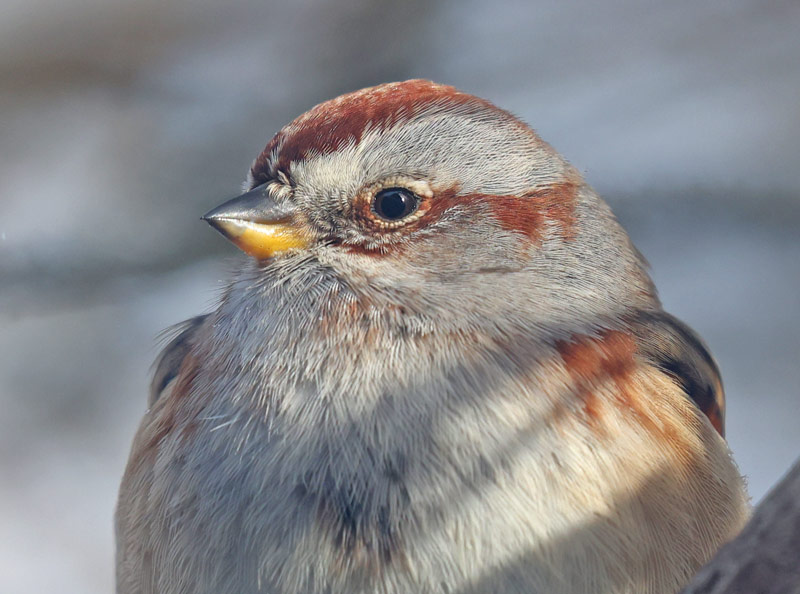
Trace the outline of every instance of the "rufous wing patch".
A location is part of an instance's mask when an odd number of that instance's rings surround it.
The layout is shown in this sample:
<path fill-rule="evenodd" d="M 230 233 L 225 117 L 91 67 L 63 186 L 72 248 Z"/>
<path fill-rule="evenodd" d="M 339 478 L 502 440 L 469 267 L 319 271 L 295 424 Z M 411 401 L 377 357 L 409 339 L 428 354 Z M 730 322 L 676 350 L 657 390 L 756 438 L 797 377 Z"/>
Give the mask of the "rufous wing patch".
<path fill-rule="evenodd" d="M 635 336 L 627 331 L 617 330 L 607 330 L 596 336 L 575 336 L 569 341 L 557 343 L 556 347 L 561 356 L 567 371 L 574 383 L 574 393 L 585 402 L 584 409 L 592 426 L 603 427 L 600 411 L 608 409 L 621 413 L 631 419 L 649 433 L 660 440 L 674 452 L 687 452 L 691 450 L 680 430 L 667 419 L 661 419 L 656 414 L 657 407 L 652 406 L 650 399 L 658 395 L 651 393 L 643 393 L 641 384 L 635 378 L 647 374 L 647 368 L 638 357 L 638 344 Z M 601 407 L 594 399 L 594 390 L 601 389 L 611 383 L 613 398 L 604 400 Z"/>
<path fill-rule="evenodd" d="M 597 337 L 575 336 L 569 341 L 560 341 L 556 343 L 556 348 L 574 385 L 574 392 L 583 403 L 583 409 L 589 422 L 594 426 L 601 426 L 602 407 L 597 400 L 596 389 L 609 381 L 613 382 L 618 393 L 618 398 L 627 400 L 627 381 L 635 366 L 634 355 L 636 351 L 636 345 L 632 336 L 620 331 L 607 331 Z"/>

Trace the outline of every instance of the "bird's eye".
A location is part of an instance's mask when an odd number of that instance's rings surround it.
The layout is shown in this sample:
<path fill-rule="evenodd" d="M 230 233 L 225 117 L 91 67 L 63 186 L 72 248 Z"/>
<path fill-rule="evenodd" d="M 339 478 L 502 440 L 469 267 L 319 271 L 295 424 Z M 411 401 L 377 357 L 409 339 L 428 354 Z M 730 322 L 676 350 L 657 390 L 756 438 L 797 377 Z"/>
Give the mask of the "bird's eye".
<path fill-rule="evenodd" d="M 418 197 L 410 191 L 404 188 L 387 188 L 376 193 L 372 202 L 372 210 L 379 217 L 387 221 L 398 221 L 408 216 L 416 211 L 418 207 L 419 201 Z"/>

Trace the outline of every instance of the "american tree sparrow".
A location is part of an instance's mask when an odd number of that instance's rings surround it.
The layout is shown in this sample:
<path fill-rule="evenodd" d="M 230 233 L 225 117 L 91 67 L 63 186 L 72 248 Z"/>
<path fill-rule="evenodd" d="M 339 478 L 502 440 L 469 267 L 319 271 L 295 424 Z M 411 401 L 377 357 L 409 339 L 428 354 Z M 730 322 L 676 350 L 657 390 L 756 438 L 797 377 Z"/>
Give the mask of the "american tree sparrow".
<path fill-rule="evenodd" d="M 520 120 L 484 100 L 429 81 L 415 80 L 363 89 L 318 105 L 279 131 L 252 165 L 245 194 L 207 213 L 206 220 L 253 258 L 243 261 L 213 312 L 182 324 L 158 359 L 148 410 L 137 433 L 120 491 L 117 513 L 117 591 L 121 594 L 378 593 L 674 593 L 744 522 L 748 513 L 746 490 L 723 437 L 724 398 L 716 365 L 695 332 L 662 310 L 644 262 L 606 205 L 567 162 Z"/>

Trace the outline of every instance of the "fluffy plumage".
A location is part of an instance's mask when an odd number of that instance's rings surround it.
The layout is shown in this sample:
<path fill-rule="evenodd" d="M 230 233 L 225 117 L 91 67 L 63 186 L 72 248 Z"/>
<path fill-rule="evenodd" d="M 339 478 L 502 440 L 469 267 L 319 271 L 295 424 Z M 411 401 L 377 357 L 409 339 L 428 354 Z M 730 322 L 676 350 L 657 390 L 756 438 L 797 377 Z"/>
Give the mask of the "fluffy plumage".
<path fill-rule="evenodd" d="M 405 593 L 535 592 L 674 593 L 744 522 L 748 510 L 743 484 L 722 436 L 724 400 L 716 366 L 701 341 L 684 325 L 662 311 L 643 261 L 609 210 L 575 170 L 521 121 L 483 100 L 428 81 L 409 81 L 360 90 L 317 106 L 281 130 L 253 164 L 248 187 L 265 185 L 272 200 L 292 209 L 293 223 L 312 238 L 307 248 L 287 251 L 267 260 L 242 262 L 214 312 L 183 325 L 159 359 L 149 408 L 137 434 L 123 482 L 117 513 L 117 587 L 119 594 L 356 592 Z M 419 198 L 419 208 L 406 219 L 386 225 L 370 205 L 377 191 L 405 187 Z"/>

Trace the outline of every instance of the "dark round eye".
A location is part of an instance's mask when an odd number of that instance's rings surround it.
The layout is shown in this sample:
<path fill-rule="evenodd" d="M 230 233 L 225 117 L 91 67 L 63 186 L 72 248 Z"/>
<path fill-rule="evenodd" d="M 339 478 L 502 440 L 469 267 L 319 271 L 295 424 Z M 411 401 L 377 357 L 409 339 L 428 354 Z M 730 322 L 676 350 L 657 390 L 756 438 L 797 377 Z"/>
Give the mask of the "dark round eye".
<path fill-rule="evenodd" d="M 376 193 L 373 199 L 372 206 L 373 212 L 383 219 L 389 221 L 397 221 L 406 217 L 415 212 L 418 206 L 419 199 L 415 194 L 408 190 L 403 188 L 387 188 Z"/>

